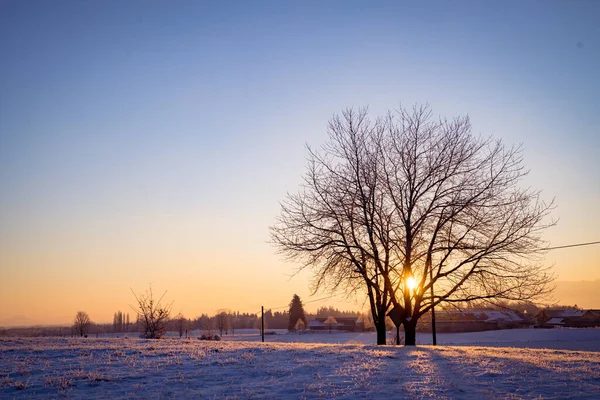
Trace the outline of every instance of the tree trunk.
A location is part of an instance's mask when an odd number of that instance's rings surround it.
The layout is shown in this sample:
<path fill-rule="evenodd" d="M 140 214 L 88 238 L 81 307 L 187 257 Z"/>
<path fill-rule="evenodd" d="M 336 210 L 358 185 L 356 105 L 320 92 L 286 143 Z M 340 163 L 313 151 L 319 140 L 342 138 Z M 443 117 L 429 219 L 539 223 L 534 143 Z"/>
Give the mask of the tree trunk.
<path fill-rule="evenodd" d="M 386 345 L 387 337 L 387 333 L 386 329 L 385 318 L 379 318 L 379 322 L 378 320 L 376 324 L 377 338 L 377 345 Z"/>
<path fill-rule="evenodd" d="M 404 324 L 405 338 L 405 346 L 415 346 L 416 344 L 416 322 L 409 321 L 411 322 L 405 322 Z"/>

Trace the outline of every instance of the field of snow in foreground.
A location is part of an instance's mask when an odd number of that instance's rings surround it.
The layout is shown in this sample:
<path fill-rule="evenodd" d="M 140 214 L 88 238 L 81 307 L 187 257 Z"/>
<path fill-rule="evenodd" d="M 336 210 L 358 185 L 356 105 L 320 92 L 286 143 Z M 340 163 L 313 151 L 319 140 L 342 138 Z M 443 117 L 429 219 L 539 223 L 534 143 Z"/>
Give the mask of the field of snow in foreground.
<path fill-rule="evenodd" d="M 0 339 L 0 398 L 204 398 L 332 398 L 463 398 L 467 399 L 500 398 L 549 398 L 600 399 L 600 352 L 490 347 L 473 347 L 419 346 L 415 348 L 384 346 L 292 343 L 218 342 L 179 339 L 149 340 L 116 338 L 112 339 L 35 338 L 31 339 Z"/>

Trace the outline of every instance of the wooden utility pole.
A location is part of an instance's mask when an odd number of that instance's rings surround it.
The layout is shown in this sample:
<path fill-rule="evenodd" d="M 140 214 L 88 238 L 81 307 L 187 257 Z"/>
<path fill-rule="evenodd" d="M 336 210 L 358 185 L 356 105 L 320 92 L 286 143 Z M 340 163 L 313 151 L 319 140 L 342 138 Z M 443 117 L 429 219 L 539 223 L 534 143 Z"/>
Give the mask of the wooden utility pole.
<path fill-rule="evenodd" d="M 264 306 L 261 306 L 261 337 L 263 343 L 264 341 Z"/>
<path fill-rule="evenodd" d="M 432 342 L 434 346 L 437 345 L 436 334 L 435 318 L 434 299 L 434 293 L 432 271 L 433 267 L 431 265 L 430 270 L 431 294 L 431 299 L 432 305 L 431 312 L 431 316 L 432 338 Z"/>

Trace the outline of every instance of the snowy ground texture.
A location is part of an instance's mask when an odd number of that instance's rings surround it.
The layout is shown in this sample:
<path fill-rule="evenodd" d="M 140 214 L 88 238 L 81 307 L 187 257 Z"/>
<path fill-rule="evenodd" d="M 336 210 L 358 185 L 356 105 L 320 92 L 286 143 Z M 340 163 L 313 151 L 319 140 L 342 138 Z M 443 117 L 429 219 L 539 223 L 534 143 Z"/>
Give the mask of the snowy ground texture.
<path fill-rule="evenodd" d="M 555 337 L 553 349 L 503 347 L 444 346 L 421 345 L 414 348 L 358 344 L 360 335 L 354 344 L 292 343 L 293 336 L 311 337 L 314 342 L 320 338 L 325 341 L 351 334 L 272 335 L 267 343 L 228 340 L 220 342 L 207 342 L 194 339 L 167 339 L 155 341 L 129 338 L 54 338 L 0 339 L 0 398 L 202 398 L 430 398 L 495 399 L 499 398 L 600 399 L 600 352 L 557 349 L 567 342 L 580 342 L 588 351 L 593 347 L 594 335 L 596 349 L 600 349 L 600 330 L 581 330 L 531 331 L 543 336 L 541 342 L 550 343 L 550 337 Z M 490 341 L 508 331 L 480 332 L 480 341 Z M 477 334 L 460 334 L 464 341 L 477 339 Z M 517 333 L 504 334 L 506 340 Z"/>

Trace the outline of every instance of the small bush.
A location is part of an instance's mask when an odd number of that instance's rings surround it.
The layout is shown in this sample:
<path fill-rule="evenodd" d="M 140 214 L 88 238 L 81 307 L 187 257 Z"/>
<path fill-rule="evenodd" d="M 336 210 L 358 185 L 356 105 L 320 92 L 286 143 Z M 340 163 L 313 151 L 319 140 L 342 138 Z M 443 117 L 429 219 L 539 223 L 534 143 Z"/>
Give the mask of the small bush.
<path fill-rule="evenodd" d="M 209 334 L 203 334 L 200 338 L 199 336 L 199 340 L 206 340 L 221 341 L 222 339 L 220 335 L 216 334 L 215 335 Z"/>

